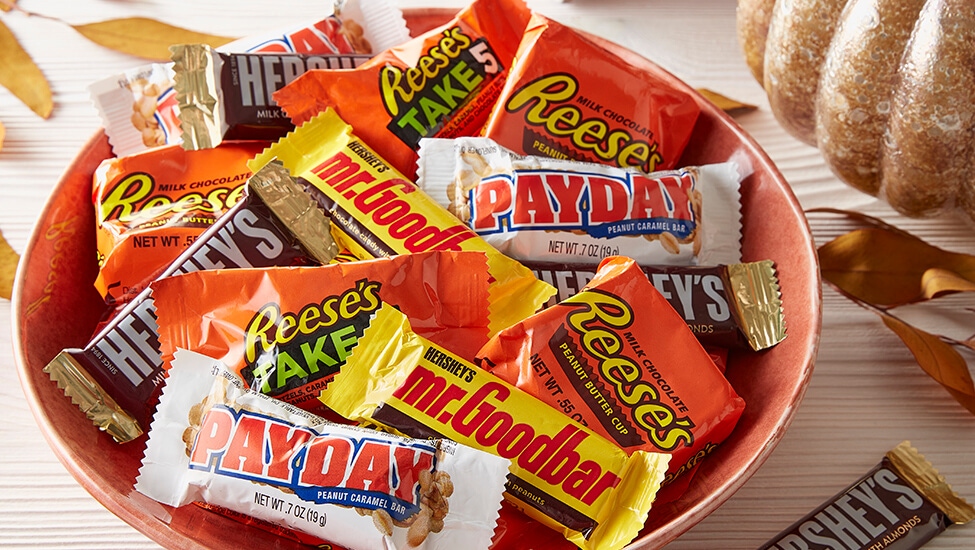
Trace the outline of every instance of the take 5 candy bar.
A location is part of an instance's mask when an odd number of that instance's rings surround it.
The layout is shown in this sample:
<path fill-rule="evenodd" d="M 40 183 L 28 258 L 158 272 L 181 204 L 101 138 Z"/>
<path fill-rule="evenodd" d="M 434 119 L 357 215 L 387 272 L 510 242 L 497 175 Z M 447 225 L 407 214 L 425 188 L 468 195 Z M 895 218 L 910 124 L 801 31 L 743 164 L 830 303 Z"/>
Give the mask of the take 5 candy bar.
<path fill-rule="evenodd" d="M 415 168 L 416 149 L 421 138 L 478 135 L 498 97 L 531 13 L 521 0 L 475 0 L 449 22 L 405 43 L 378 53 L 372 60 L 353 70 L 311 70 L 274 94 L 274 99 L 298 126 L 329 108 L 334 109 L 345 120 L 400 173 L 412 178 Z"/>
<path fill-rule="evenodd" d="M 329 412 L 318 399 L 319 392 L 340 372 L 374 313 L 386 302 L 408 315 L 419 333 L 447 348 L 471 357 L 488 338 L 488 274 L 486 257 L 482 253 L 435 251 L 373 260 L 320 266 L 209 270 L 165 278 L 151 283 L 152 296 L 156 311 L 160 347 L 165 368 L 178 349 L 196 350 L 222 362 L 239 375 L 249 387 L 326 418 Z"/>
<path fill-rule="evenodd" d="M 490 544 L 497 521 L 508 460 L 445 440 L 410 439 L 369 429 L 333 424 L 258 392 L 248 390 L 243 381 L 212 358 L 181 349 L 176 356 L 161 397 L 135 487 L 141 493 L 169 506 L 181 506 L 194 502 L 224 508 L 349 548 L 385 550 L 392 548 L 451 550 L 458 548 L 486 549 Z"/>
<path fill-rule="evenodd" d="M 353 421 L 375 423 L 405 435 L 420 438 L 444 437 L 512 460 L 504 497 L 525 513 L 563 534 L 569 541 L 585 549 L 616 549 L 630 542 L 642 528 L 666 469 L 669 455 L 638 450 L 628 454 L 573 419 L 484 370 L 414 333 L 403 314 L 386 304 L 378 310 L 343 369 L 319 396 L 326 405 Z"/>

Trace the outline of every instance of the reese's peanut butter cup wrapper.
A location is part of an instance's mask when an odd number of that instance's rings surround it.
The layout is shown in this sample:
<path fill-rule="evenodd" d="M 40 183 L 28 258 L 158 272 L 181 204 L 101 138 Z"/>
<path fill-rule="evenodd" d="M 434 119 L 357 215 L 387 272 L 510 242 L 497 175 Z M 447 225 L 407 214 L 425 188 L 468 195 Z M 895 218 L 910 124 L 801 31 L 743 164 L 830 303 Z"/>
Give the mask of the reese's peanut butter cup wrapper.
<path fill-rule="evenodd" d="M 677 167 L 682 152 L 689 140 L 700 110 L 690 93 L 671 84 L 673 78 L 660 69 L 654 71 L 631 63 L 594 42 L 579 31 L 533 12 L 503 91 L 491 114 L 484 135 L 519 153 L 602 163 L 623 167 L 633 166 L 647 172 Z"/>
<path fill-rule="evenodd" d="M 211 148 L 226 140 L 274 140 L 282 137 L 295 126 L 272 100 L 273 93 L 310 69 L 345 69 L 357 67 L 372 57 L 368 54 L 235 54 L 219 52 L 204 44 L 185 44 L 170 46 L 174 64 L 175 80 L 183 147 L 190 150 Z"/>
<path fill-rule="evenodd" d="M 245 182 L 252 175 L 246 163 L 266 147 L 268 142 L 229 142 L 216 149 L 196 152 L 186 151 L 177 146 L 162 147 L 127 156 L 107 159 L 101 162 L 93 176 L 93 200 L 96 213 L 96 243 L 100 269 L 94 285 L 109 305 L 116 305 L 134 297 L 181 253 L 221 215 L 241 199 Z"/>
<path fill-rule="evenodd" d="M 311 70 L 274 94 L 274 99 L 296 124 L 302 124 L 328 108 L 334 109 L 398 171 L 412 178 L 415 169 L 416 149 L 421 138 L 479 135 L 500 93 L 517 47 L 531 13 L 521 0 L 475 0 L 448 23 L 400 45 L 377 54 L 372 60 L 353 70 Z"/>
<path fill-rule="evenodd" d="M 731 433 L 746 405 L 715 365 L 681 317 L 659 293 L 631 258 L 616 257 L 603 260 L 595 277 L 581 292 L 497 334 L 478 354 L 476 363 L 501 379 L 516 386 L 580 422 L 628 452 L 638 450 L 667 453 L 672 456 L 665 484 L 690 471 Z"/>
<path fill-rule="evenodd" d="M 151 285 L 157 318 L 159 339 L 164 365 L 170 361 L 176 348 L 202 352 L 235 370 L 250 387 L 319 415 L 328 413 L 317 396 L 341 369 L 377 309 L 386 302 L 408 315 L 417 332 L 462 356 L 472 357 L 488 336 L 488 279 L 486 258 L 482 253 L 436 251 L 367 261 L 321 266 L 200 271 L 158 280 Z"/>
<path fill-rule="evenodd" d="M 94 424 L 121 443 L 138 438 L 148 424 L 155 406 L 164 373 L 151 288 L 147 288 L 118 310 L 96 333 L 85 347 L 64 349 L 43 369 Z M 338 252 L 329 232 L 329 222 L 317 205 L 296 183 L 279 163 L 270 163 L 247 180 L 244 196 L 174 260 L 159 278 L 202 270 L 270 266 L 309 265 L 328 263 Z"/>
<path fill-rule="evenodd" d="M 444 437 L 512 460 L 504 498 L 530 516 L 562 533 L 569 541 L 585 549 L 622 548 L 642 529 L 666 468 L 670 455 L 640 451 L 629 454 L 568 416 L 484 370 L 414 333 L 405 315 L 386 305 L 379 309 L 343 369 L 322 393 L 320 399 L 335 411 L 352 420 L 375 423 L 413 438 Z"/>
<path fill-rule="evenodd" d="M 284 54 L 281 64 L 271 63 L 254 68 L 265 82 L 287 78 L 288 54 L 371 54 L 405 42 L 410 36 L 401 12 L 385 0 L 344 0 L 326 3 L 329 12 L 322 19 L 236 40 L 217 49 L 223 52 Z M 172 63 L 151 63 L 101 79 L 89 86 L 91 99 L 99 114 L 114 153 L 120 157 L 154 147 L 182 143 L 182 133 L 179 117 L 180 112 L 175 87 L 175 74 Z"/>
<path fill-rule="evenodd" d="M 459 138 L 451 140 L 426 138 L 421 144 L 418 162 L 418 185 L 495 247 L 514 259 L 574 263 L 598 263 L 602 258 L 621 254 L 646 265 L 712 265 L 738 263 L 741 259 L 741 168 L 733 162 L 646 173 L 638 170 L 516 154 L 488 138 Z"/>
<path fill-rule="evenodd" d="M 532 314 L 555 292 L 554 288 L 538 279 L 524 266 L 501 253 L 441 207 L 398 171 L 353 132 L 353 128 L 330 108 L 268 148 L 250 163 L 254 170 L 276 158 L 296 177 L 308 183 L 309 188 L 332 221 L 332 235 L 339 246 L 362 260 L 434 250 L 477 251 L 487 254 L 491 282 L 489 292 L 490 335 Z"/>
<path fill-rule="evenodd" d="M 174 508 L 196 502 L 216 505 L 352 549 L 427 549 L 488 548 L 495 530 L 509 460 L 446 440 L 412 439 L 368 429 L 335 424 L 247 388 L 244 382 L 214 358 L 181 349 L 176 355 L 155 415 L 135 488 L 138 492 Z"/>
<path fill-rule="evenodd" d="M 703 346 L 722 348 L 741 348 L 759 351 L 781 342 L 787 334 L 776 268 L 771 260 L 737 264 L 712 266 L 639 266 L 641 270 L 660 293 L 681 316 Z M 566 264 L 526 261 L 526 265 L 541 279 L 556 287 L 559 292 L 545 305 L 552 306 L 578 293 L 595 277 L 599 266 L 595 264 Z"/>
<path fill-rule="evenodd" d="M 854 550 L 917 550 L 953 524 L 962 524 L 975 519 L 975 508 L 955 492 L 936 468 L 906 440 L 890 451 L 862 477 L 761 546 L 760 550 L 782 550 L 824 548 L 844 548 Z"/>

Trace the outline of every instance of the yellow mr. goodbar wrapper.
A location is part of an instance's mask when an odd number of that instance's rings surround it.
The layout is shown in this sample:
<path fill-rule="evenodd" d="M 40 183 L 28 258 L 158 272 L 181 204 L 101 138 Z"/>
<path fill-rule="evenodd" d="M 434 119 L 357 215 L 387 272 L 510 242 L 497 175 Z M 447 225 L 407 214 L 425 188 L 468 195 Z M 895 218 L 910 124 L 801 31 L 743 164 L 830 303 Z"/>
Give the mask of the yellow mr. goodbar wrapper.
<path fill-rule="evenodd" d="M 338 245 L 363 260 L 432 250 L 477 251 L 487 253 L 489 271 L 492 281 L 489 290 L 489 330 L 491 335 L 531 315 L 557 291 L 552 286 L 537 279 L 530 270 L 499 252 L 419 189 L 352 133 L 354 129 L 329 108 L 268 148 L 248 163 L 254 172 L 275 158 L 290 170 L 291 175 L 309 183 L 308 189 L 332 220 L 332 235 Z"/>
<path fill-rule="evenodd" d="M 531 517 L 560 532 L 571 542 L 586 550 L 622 548 L 641 531 L 667 468 L 670 455 L 638 451 L 628 455 L 612 443 L 541 401 L 413 333 L 406 316 L 386 304 L 378 310 L 343 369 L 319 397 L 325 404 L 349 419 L 379 425 L 414 438 L 444 437 L 511 460 L 504 498 Z"/>

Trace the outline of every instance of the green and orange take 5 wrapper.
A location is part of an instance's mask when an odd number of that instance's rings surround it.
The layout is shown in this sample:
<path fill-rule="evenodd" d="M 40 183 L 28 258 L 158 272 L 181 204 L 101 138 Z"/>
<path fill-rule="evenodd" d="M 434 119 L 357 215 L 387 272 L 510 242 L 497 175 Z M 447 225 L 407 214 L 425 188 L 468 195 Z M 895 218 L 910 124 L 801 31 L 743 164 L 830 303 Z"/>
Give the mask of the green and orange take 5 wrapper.
<path fill-rule="evenodd" d="M 492 113 L 485 132 L 487 137 L 518 153 L 600 163 L 624 167 L 636 167 L 645 172 L 677 168 L 681 153 L 688 142 L 700 110 L 692 95 L 669 84 L 663 71 L 655 72 L 631 64 L 570 27 L 558 23 L 535 13 L 529 22 L 503 91 Z"/>
<path fill-rule="evenodd" d="M 100 270 L 94 285 L 109 304 L 124 302 L 135 296 L 178 256 L 224 212 L 238 202 L 244 195 L 244 184 L 251 175 L 246 163 L 266 146 L 268 142 L 229 142 L 216 149 L 188 152 L 177 146 L 162 147 L 123 157 L 107 159 L 100 164 L 93 177 L 93 201 L 96 212 L 97 242 Z"/>
<path fill-rule="evenodd" d="M 309 189 L 331 220 L 331 233 L 340 249 L 345 249 L 360 259 L 368 259 L 436 250 L 482 252 L 486 254 L 490 278 L 489 295 L 489 321 L 490 335 L 533 314 L 555 293 L 554 287 L 537 279 L 526 267 L 502 254 L 439 205 L 354 134 L 352 128 L 335 111 L 328 109 L 267 149 L 248 165 L 255 171 L 276 158 L 293 176 L 307 182 Z"/>
<path fill-rule="evenodd" d="M 328 107 L 335 109 L 400 172 L 411 177 L 415 170 L 416 149 L 421 138 L 478 135 L 499 95 L 516 50 L 531 13 L 521 0 L 476 0 L 448 23 L 401 45 L 382 52 L 360 67 L 352 70 L 311 70 L 274 94 L 274 101 L 298 124 L 304 123 Z"/>
<path fill-rule="evenodd" d="M 470 362 L 415 334 L 406 316 L 386 305 L 378 310 L 343 369 L 321 395 L 322 402 L 351 420 L 376 423 L 407 436 L 418 438 L 446 438 L 512 460 L 504 498 L 540 522 L 563 533 L 569 541 L 585 549 L 618 549 L 629 543 L 643 527 L 670 458 L 667 454 L 638 451 L 629 454 L 574 420 Z"/>
<path fill-rule="evenodd" d="M 581 292 L 497 334 L 478 354 L 477 363 L 505 381 L 515 385 L 584 424 L 628 451 L 639 450 L 663 452 L 673 455 L 665 484 L 692 469 L 731 433 L 746 405 L 727 381 L 681 317 L 651 283 L 632 258 L 614 257 L 603 260 L 594 278 Z"/>
<path fill-rule="evenodd" d="M 326 413 L 317 395 L 340 370 L 374 314 L 385 301 L 407 314 L 422 334 L 446 347 L 472 357 L 478 344 L 487 340 L 487 265 L 483 254 L 464 252 L 430 252 L 370 261 L 305 267 L 209 270 L 160 279 L 151 285 L 158 323 L 159 339 L 164 365 L 168 365 L 177 349 L 187 349 L 213 357 L 237 372 L 247 384 L 261 392 L 317 414 Z"/>

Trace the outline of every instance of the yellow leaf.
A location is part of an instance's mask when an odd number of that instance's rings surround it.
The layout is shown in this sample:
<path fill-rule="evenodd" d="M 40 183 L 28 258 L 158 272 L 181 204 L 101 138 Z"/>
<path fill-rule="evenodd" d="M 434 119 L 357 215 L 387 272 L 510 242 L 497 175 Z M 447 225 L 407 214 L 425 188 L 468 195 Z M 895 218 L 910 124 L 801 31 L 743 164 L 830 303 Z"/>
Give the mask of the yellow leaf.
<path fill-rule="evenodd" d="M 169 47 L 174 44 L 201 43 L 216 47 L 223 45 L 233 40 L 233 38 L 211 35 L 192 31 L 147 18 L 137 17 L 111 20 L 81 25 L 71 25 L 74 29 L 93 42 L 117 51 L 153 60 L 170 60 Z"/>
<path fill-rule="evenodd" d="M 0 232 L 0 298 L 10 299 L 12 295 L 12 290 L 14 278 L 19 260 L 19 256 L 7 242 Z"/>
<path fill-rule="evenodd" d="M 945 388 L 958 402 L 973 414 L 975 414 L 975 387 L 965 360 L 951 345 L 946 343 L 936 336 L 919 329 L 885 312 L 880 312 L 883 321 L 907 346 L 922 369 Z"/>
<path fill-rule="evenodd" d="M 881 306 L 893 306 L 926 300 L 948 292 L 967 291 L 975 288 L 975 256 L 945 251 L 903 231 L 872 227 L 846 233 L 820 247 L 819 254 L 822 277 L 848 294 L 870 304 Z"/>
<path fill-rule="evenodd" d="M 0 122 L 0 150 L 2 150 L 3 143 L 5 135 L 5 129 L 4 125 Z"/>
<path fill-rule="evenodd" d="M 9 12 L 14 6 L 17 0 L 4 0 L 0 2 L 0 11 Z"/>
<path fill-rule="evenodd" d="M 49 117 L 53 109 L 52 93 L 48 81 L 8 27 L 0 20 L 0 85 L 6 88 L 38 115 L 45 119 Z"/>
<path fill-rule="evenodd" d="M 721 94 L 705 88 L 698 88 L 697 91 L 703 96 L 724 111 L 733 116 L 753 111 L 758 108 L 754 105 L 747 104 L 729 98 Z"/>

